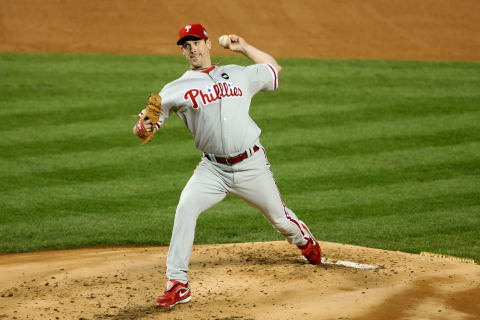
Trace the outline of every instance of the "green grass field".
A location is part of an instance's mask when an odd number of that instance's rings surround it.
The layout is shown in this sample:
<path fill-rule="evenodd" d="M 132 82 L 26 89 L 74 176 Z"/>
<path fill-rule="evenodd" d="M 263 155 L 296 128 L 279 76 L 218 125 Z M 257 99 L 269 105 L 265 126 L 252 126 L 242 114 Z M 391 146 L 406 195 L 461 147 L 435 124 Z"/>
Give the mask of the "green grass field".
<path fill-rule="evenodd" d="M 285 203 L 305 221 L 319 240 L 410 252 L 428 251 L 480 260 L 480 63 L 454 62 L 360 61 L 283 59 L 279 92 L 258 94 L 253 100 L 251 115 L 263 130 L 261 138 L 267 149 L 270 162 Z M 187 66 L 183 57 L 115 55 L 0 54 L 0 252 L 21 252 L 43 249 L 122 245 L 168 245 L 175 209 L 180 193 L 202 155 L 195 149 L 191 135 L 176 116 L 171 116 L 152 143 L 142 147 L 130 131 L 135 121 L 131 116 L 142 108 L 148 95 L 183 73 Z M 216 243 L 279 240 L 283 239 L 257 211 L 233 197 L 228 198 L 199 217 L 195 243 Z M 247 59 L 214 59 L 223 63 L 248 64 Z"/>

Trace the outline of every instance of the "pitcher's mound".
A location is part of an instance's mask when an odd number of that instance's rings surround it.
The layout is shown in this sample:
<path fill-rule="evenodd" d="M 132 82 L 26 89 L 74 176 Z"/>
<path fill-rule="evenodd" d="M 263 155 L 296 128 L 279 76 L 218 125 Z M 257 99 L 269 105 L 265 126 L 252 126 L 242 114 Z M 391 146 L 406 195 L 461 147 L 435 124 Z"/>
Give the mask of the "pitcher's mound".
<path fill-rule="evenodd" d="M 474 319 L 480 317 L 480 266 L 438 258 L 322 242 L 321 246 L 329 264 L 314 266 L 305 261 L 296 247 L 284 242 L 269 242 L 194 246 L 189 273 L 193 299 L 190 303 L 165 311 L 153 308 L 156 297 L 163 293 L 165 282 L 165 261 L 168 247 L 87 249 L 7 255 L 0 256 L 0 318 L 15 319 L 264 319 L 459 319 Z M 357 263 L 347 267 L 335 264 L 338 260 Z M 359 265 L 376 266 L 369 269 L 358 269 Z"/>

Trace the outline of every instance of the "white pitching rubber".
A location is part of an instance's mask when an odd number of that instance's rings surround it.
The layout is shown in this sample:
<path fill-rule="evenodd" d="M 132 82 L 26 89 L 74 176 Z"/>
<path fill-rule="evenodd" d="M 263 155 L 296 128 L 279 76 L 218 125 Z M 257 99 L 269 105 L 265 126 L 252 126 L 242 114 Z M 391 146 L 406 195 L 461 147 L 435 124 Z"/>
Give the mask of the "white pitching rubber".
<path fill-rule="evenodd" d="M 336 261 L 329 261 L 328 259 L 324 258 L 321 259 L 322 264 L 331 265 L 335 265 L 353 268 L 360 269 L 376 269 L 380 267 L 378 266 L 377 266 L 366 264 L 361 264 L 354 262 L 338 260 Z"/>

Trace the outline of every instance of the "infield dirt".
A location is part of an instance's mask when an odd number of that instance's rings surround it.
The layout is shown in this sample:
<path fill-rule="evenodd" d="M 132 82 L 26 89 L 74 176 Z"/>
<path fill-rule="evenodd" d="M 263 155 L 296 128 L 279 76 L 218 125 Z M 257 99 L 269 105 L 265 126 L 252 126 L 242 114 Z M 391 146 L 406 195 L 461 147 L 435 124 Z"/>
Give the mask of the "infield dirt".
<path fill-rule="evenodd" d="M 163 292 L 165 281 L 165 259 L 168 247 L 87 249 L 6 255 L 0 255 L 0 319 L 258 319 L 480 319 L 480 266 L 417 255 L 322 242 L 323 253 L 328 259 L 352 261 L 380 266 L 371 271 L 329 265 L 313 266 L 306 263 L 296 248 L 283 242 L 194 246 L 190 275 L 193 297 L 191 302 L 166 311 L 153 308 L 155 298 Z M 480 10 L 480 1 L 424 0 L 385 1 L 381 0 L 355 1 L 302 1 L 300 5 L 293 1 L 180 1 L 65 1 L 1 0 L 0 5 L 0 52 L 81 52 L 159 54 L 180 54 L 175 44 L 178 28 L 186 23 L 200 22 L 206 26 L 214 45 L 213 55 L 232 55 L 215 44 L 222 33 L 237 33 L 253 44 L 278 57 L 405 59 L 410 60 L 480 60 L 480 19 L 476 18 Z"/>
<path fill-rule="evenodd" d="M 0 256 L 0 318 L 17 319 L 256 319 L 447 319 L 477 319 L 480 314 L 480 266 L 417 255 L 322 242 L 321 245 L 328 260 L 341 260 L 376 265 L 377 269 L 365 270 L 329 265 L 314 266 L 307 263 L 295 248 L 283 241 L 277 242 L 194 246 L 190 275 L 193 298 L 191 302 L 166 311 L 153 308 L 154 299 L 164 291 L 166 247 L 87 249 L 7 255 Z"/>
<path fill-rule="evenodd" d="M 235 0 L 222 2 L 209 0 L 201 1 L 108 0 L 100 1 L 89 0 L 79 1 L 49 0 L 40 2 L 32 0 L 1 0 L 0 5 L 0 52 L 87 52 L 110 53 L 181 54 L 176 45 L 179 28 L 188 23 L 200 22 L 206 27 L 213 44 L 213 55 L 232 55 L 219 46 L 217 39 L 222 34 L 237 33 L 253 44 L 277 57 L 346 58 L 398 59 L 417 60 L 480 60 L 480 25 L 478 17 L 480 10 L 480 1 L 474 0 L 395 0 L 391 1 L 379 0 L 356 1 L 352 0 L 333 1 L 317 0 L 292 1 L 288 0 Z"/>

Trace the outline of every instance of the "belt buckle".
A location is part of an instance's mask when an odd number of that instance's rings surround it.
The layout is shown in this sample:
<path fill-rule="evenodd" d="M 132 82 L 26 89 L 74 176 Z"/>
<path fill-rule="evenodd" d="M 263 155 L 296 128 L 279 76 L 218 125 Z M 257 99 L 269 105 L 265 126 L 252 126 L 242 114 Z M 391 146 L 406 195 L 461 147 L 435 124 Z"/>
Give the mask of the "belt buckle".
<path fill-rule="evenodd" d="M 225 158 L 226 164 L 231 166 L 231 165 L 230 161 L 228 157 Z"/>

